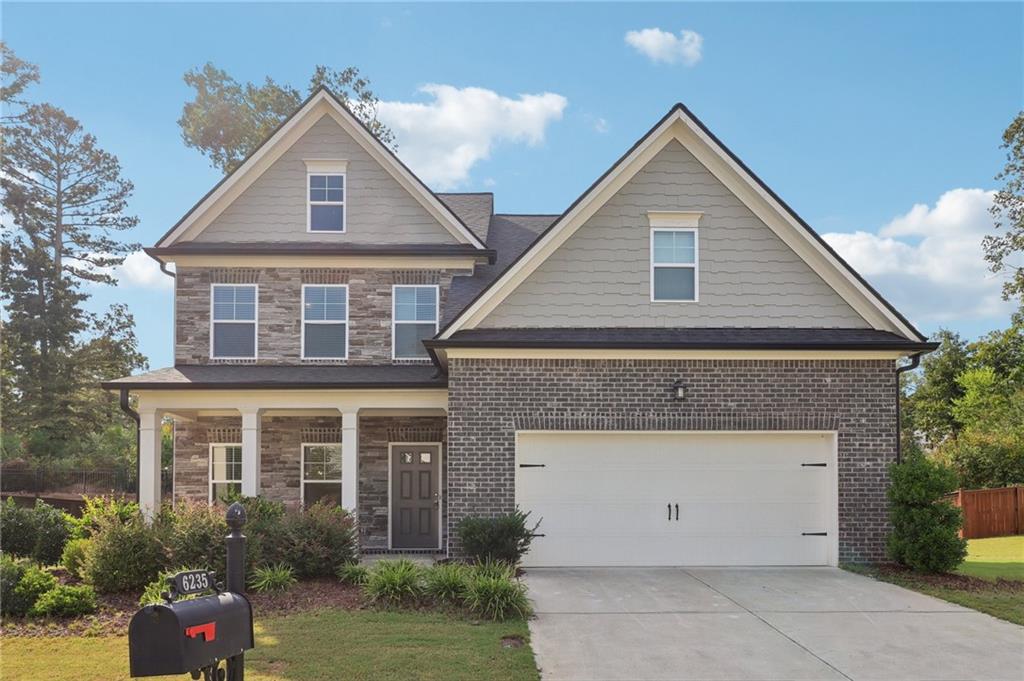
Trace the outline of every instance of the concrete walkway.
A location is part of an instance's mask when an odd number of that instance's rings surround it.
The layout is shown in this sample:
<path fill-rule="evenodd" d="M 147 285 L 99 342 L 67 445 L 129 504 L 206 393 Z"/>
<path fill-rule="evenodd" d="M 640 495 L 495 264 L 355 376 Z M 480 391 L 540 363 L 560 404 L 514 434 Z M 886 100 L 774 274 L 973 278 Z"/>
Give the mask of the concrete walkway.
<path fill-rule="evenodd" d="M 530 624 L 532 644 L 544 681 L 763 680 L 994 680 L 1021 681 L 1024 677 L 1024 629 L 980 613 L 875 580 L 833 568 L 607 568 L 529 569 L 526 578 L 537 614 Z"/>

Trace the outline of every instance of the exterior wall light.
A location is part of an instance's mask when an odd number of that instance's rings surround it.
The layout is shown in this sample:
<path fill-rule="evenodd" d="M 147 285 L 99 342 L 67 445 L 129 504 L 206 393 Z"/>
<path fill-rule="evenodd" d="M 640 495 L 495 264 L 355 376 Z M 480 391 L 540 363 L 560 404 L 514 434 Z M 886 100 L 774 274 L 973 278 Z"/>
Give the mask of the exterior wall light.
<path fill-rule="evenodd" d="M 686 398 L 688 389 L 682 380 L 677 380 L 672 385 L 672 393 L 674 398 L 679 401 L 684 401 Z"/>

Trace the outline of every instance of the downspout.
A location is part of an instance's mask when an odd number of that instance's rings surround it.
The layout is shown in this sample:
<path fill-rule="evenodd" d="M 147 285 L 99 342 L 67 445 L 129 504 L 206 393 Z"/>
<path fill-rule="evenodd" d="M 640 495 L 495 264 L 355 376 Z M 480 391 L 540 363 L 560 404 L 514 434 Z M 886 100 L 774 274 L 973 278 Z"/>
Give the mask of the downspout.
<path fill-rule="evenodd" d="M 139 413 L 130 406 L 129 391 L 127 388 L 121 388 L 120 393 L 120 407 L 136 424 L 136 481 L 138 486 L 140 480 L 140 465 L 141 423 Z M 136 491 L 138 499 L 138 488 Z"/>
<path fill-rule="evenodd" d="M 922 353 L 917 353 L 909 357 L 910 363 L 902 366 L 898 366 L 896 370 L 896 444 L 896 463 L 898 464 L 902 462 L 901 449 L 901 399 L 902 395 L 901 390 L 901 374 L 915 369 L 919 366 Z"/>

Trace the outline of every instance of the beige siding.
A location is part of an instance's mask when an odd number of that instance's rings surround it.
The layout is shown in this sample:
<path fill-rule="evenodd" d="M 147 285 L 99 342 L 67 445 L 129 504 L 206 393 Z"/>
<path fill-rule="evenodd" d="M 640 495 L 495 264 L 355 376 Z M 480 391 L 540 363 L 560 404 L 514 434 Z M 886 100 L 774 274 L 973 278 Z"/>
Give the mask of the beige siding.
<path fill-rule="evenodd" d="M 204 230 L 195 237 L 196 242 L 297 242 L 308 241 L 368 244 L 458 243 L 454 236 L 443 226 L 379 164 L 331 118 L 325 115 Z M 306 168 L 303 158 L 347 160 L 347 229 L 345 234 L 307 233 Z"/>
<path fill-rule="evenodd" d="M 483 327 L 670 327 L 678 326 L 765 327 L 865 327 L 869 324 L 676 140 L 667 146 L 479 324 Z M 699 226 L 699 303 L 650 302 L 650 229 L 647 211 L 703 211 Z"/>

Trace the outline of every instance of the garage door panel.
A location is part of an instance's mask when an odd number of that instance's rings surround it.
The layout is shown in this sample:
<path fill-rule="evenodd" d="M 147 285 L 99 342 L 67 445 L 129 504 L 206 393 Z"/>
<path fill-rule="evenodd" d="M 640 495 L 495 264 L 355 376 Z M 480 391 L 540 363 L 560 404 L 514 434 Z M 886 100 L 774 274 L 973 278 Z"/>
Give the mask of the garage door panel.
<path fill-rule="evenodd" d="M 767 434 L 519 433 L 516 463 L 530 463 L 532 467 L 516 469 L 516 503 L 543 523 L 526 561 L 527 565 L 791 565 L 829 564 L 831 537 L 816 535 L 828 530 L 835 507 L 831 483 L 833 472 L 831 436 L 819 434 Z"/>

